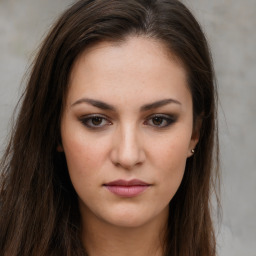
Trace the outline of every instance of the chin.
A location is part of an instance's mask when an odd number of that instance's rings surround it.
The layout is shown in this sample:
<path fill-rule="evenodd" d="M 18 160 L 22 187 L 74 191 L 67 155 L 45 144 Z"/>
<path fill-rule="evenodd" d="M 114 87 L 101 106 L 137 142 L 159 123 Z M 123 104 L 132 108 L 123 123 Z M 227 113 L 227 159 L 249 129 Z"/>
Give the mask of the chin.
<path fill-rule="evenodd" d="M 138 228 L 151 223 L 157 222 L 160 220 L 168 219 L 168 207 L 159 213 L 156 212 L 151 210 L 140 211 L 137 209 L 129 209 L 128 206 L 125 210 L 121 211 L 117 211 L 110 213 L 106 214 L 105 216 L 101 216 L 104 221 L 116 227 L 123 228 Z"/>
<path fill-rule="evenodd" d="M 145 220 L 144 216 L 136 216 L 128 215 L 125 215 L 117 217 L 114 219 L 109 220 L 109 224 L 111 224 L 116 227 L 123 228 L 137 228 L 142 226 L 146 224 L 147 222 L 147 220 Z"/>

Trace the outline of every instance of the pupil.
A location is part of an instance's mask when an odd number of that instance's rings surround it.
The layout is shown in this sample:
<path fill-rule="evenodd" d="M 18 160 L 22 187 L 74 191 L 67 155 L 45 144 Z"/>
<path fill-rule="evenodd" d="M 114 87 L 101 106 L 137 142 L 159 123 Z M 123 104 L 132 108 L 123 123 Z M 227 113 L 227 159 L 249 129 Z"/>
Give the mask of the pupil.
<path fill-rule="evenodd" d="M 154 125 L 161 125 L 163 120 L 161 117 L 154 117 L 153 120 Z"/>
<path fill-rule="evenodd" d="M 100 117 L 96 117 L 92 118 L 92 121 L 93 125 L 100 125 L 102 121 L 102 118 Z"/>

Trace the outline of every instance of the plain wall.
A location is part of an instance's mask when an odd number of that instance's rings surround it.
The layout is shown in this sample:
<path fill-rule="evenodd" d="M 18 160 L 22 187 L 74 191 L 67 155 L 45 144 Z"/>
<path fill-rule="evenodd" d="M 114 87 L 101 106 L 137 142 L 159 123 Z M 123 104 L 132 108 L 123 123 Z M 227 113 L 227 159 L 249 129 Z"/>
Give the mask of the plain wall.
<path fill-rule="evenodd" d="M 189 6 L 200 22 L 210 42 L 214 60 L 219 89 L 220 101 L 219 115 L 220 119 L 220 137 L 221 155 L 223 219 L 218 237 L 219 256 L 256 256 L 256 141 L 256 81 L 256 0 L 183 0 Z M 22 78 L 32 60 L 40 41 L 52 22 L 62 10 L 75 1 L 67 0 L 0 0 L 0 142 L 0 150 L 4 150 L 4 142 L 10 128 L 10 118 L 23 87 Z"/>

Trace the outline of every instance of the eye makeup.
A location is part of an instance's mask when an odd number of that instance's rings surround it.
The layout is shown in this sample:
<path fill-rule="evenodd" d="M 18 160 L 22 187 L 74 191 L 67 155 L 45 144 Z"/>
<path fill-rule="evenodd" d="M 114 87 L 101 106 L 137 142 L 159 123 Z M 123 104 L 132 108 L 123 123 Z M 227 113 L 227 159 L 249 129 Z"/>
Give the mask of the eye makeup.
<path fill-rule="evenodd" d="M 84 115 L 79 118 L 79 121 L 87 128 L 93 130 L 98 130 L 102 129 L 107 128 L 107 126 L 113 125 L 113 123 L 110 119 L 110 118 L 104 115 L 100 114 L 87 114 L 89 115 Z M 167 128 L 177 121 L 177 115 L 165 114 L 159 113 L 157 114 L 153 114 L 149 116 L 143 121 L 143 125 L 151 127 L 158 129 L 162 129 Z"/>
<path fill-rule="evenodd" d="M 146 125 L 152 126 L 156 128 L 166 128 L 172 124 L 177 120 L 177 116 L 164 114 L 154 114 L 147 118 L 147 120 L 143 123 Z"/>
<path fill-rule="evenodd" d="M 90 129 L 101 129 L 107 126 L 112 125 L 112 123 L 106 116 L 98 114 L 91 114 L 89 115 L 83 116 L 80 118 L 79 119 L 81 123 L 85 126 Z"/>

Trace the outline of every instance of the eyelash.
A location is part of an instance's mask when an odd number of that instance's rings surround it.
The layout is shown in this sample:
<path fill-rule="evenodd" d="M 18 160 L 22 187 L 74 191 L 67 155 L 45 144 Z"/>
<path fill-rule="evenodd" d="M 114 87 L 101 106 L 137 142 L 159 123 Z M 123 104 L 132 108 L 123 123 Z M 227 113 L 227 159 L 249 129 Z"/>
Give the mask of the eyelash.
<path fill-rule="evenodd" d="M 153 120 L 157 121 L 157 119 L 161 121 L 161 125 L 157 125 L 153 124 L 150 125 L 156 128 L 165 128 L 169 126 L 175 122 L 177 118 L 176 117 L 172 115 L 160 114 L 154 114 L 156 115 L 152 115 L 148 118 L 147 118 L 146 122 L 152 121 L 153 123 Z M 164 120 L 165 124 L 163 125 L 162 123 Z M 145 125 L 145 122 L 144 123 Z"/>
<path fill-rule="evenodd" d="M 87 128 L 92 129 L 100 129 L 106 126 L 107 125 L 112 125 L 112 124 L 106 117 L 101 115 L 96 114 L 94 115 L 90 115 L 80 118 L 80 120 L 84 126 L 85 125 Z M 97 119 L 106 121 L 105 122 L 105 123 L 103 126 L 102 124 L 98 125 L 92 124 L 93 118 L 95 120 Z M 89 124 L 90 122 L 91 124 Z"/>
<path fill-rule="evenodd" d="M 84 125 L 88 128 L 93 130 L 100 129 L 104 128 L 105 126 L 112 125 L 112 123 L 109 119 L 104 116 L 97 114 L 93 114 L 95 115 L 90 115 L 79 118 L 83 125 Z M 172 115 L 160 114 L 154 114 L 147 118 L 145 122 L 143 124 L 151 126 L 155 128 L 159 128 L 160 129 L 165 128 L 169 126 L 175 122 L 177 118 L 176 117 Z M 161 124 L 157 125 L 153 123 L 150 124 L 150 122 L 154 122 L 155 121 L 160 121 L 160 123 Z M 100 121 L 100 124 L 96 125 L 92 123 L 94 121 Z M 102 121 L 104 122 L 102 125 Z M 165 122 L 164 123 L 164 124 L 161 123 Z"/>

